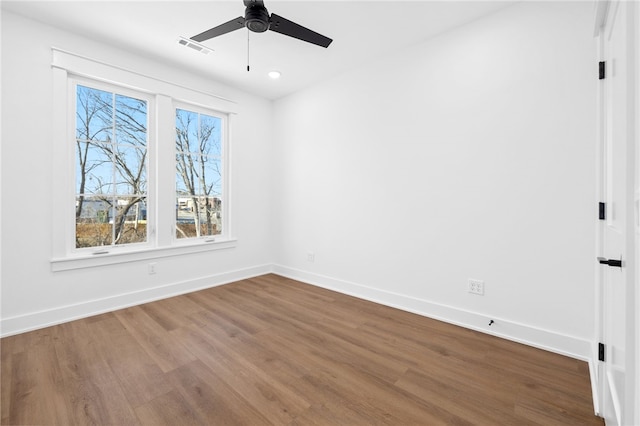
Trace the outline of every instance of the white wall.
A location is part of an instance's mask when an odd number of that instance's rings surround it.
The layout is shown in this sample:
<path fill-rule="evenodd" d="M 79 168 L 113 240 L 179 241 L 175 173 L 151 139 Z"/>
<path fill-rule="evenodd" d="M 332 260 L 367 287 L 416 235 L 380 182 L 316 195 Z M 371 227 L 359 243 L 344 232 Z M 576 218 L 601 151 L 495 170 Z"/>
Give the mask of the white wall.
<path fill-rule="evenodd" d="M 532 2 L 514 6 L 279 101 L 275 104 L 132 54 L 60 31 L 5 12 L 2 16 L 2 334 L 10 333 L 265 272 L 274 264 L 278 273 L 579 357 L 589 357 L 593 333 L 594 292 L 595 72 L 590 3 Z M 238 101 L 240 113 L 234 120 L 233 157 L 234 207 L 237 248 L 209 253 L 158 260 L 158 275 L 147 275 L 146 262 L 51 273 L 51 236 L 52 116 L 51 45 Z M 484 297 L 466 293 L 467 278 L 484 279 L 486 286 Z M 27 194 L 38 203 L 24 210 L 11 203 Z M 308 252 L 315 252 L 315 263 L 307 262 Z M 497 322 L 489 329 L 488 318 Z"/>
<path fill-rule="evenodd" d="M 485 18 L 281 100 L 275 103 L 275 150 L 281 162 L 274 176 L 275 210 L 279 245 L 276 271 L 292 277 L 580 357 L 589 357 L 594 333 L 595 98 L 597 80 L 591 3 L 534 2 L 517 4 Z M 485 280 L 485 296 L 470 295 L 466 292 L 467 278 Z M 315 263 L 307 262 L 308 252 L 315 252 Z M 489 329 L 489 318 L 497 322 Z"/>
<path fill-rule="evenodd" d="M 7 12 L 2 12 L 2 247 L 2 333 L 6 335 L 24 330 L 120 307 L 266 272 L 273 261 L 269 217 L 270 193 L 270 145 L 272 104 L 268 101 L 193 76 L 186 71 L 172 68 L 129 53 L 66 33 Z M 232 164 L 234 227 L 238 243 L 235 248 L 186 256 L 156 259 L 158 274 L 147 275 L 147 261 L 62 272 L 51 272 L 52 242 L 52 180 L 56 175 L 52 157 L 52 93 L 51 50 L 53 46 L 227 98 L 238 103 L 239 114 L 233 117 Z M 29 200 L 26 206 L 20 200 Z"/>

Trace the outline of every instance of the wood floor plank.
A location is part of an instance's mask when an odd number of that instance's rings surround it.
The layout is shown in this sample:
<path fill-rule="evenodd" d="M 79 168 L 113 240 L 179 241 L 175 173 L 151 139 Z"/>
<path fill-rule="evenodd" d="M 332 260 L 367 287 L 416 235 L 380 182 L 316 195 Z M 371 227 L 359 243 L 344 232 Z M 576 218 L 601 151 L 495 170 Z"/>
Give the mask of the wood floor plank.
<path fill-rule="evenodd" d="M 296 337 L 291 341 L 289 346 L 303 343 L 317 351 L 322 351 L 325 357 L 332 359 L 337 362 L 348 363 L 383 378 L 391 384 L 406 370 L 406 366 L 396 362 L 392 359 L 378 354 L 362 341 L 358 341 L 345 336 L 339 337 L 333 331 L 324 328 L 321 321 L 317 321 L 314 314 L 308 310 L 295 304 L 279 306 L 273 301 L 267 305 L 269 312 L 261 312 L 257 309 L 253 311 L 253 315 L 257 315 L 274 324 L 278 324 L 278 330 L 290 330 L 290 334 Z M 243 294 L 244 299 L 254 297 L 248 294 Z"/>
<path fill-rule="evenodd" d="M 71 413 L 72 407 L 72 401 L 68 398 L 67 389 L 63 381 L 63 375 L 55 357 L 50 357 L 49 348 L 42 345 L 32 345 L 29 350 L 12 355 L 11 363 L 12 369 L 11 374 L 7 379 L 3 376 L 2 380 L 10 380 L 11 394 L 12 398 L 7 407 L 8 411 L 3 416 L 3 424 L 41 424 L 45 418 L 48 423 L 61 425 L 74 424 Z"/>
<path fill-rule="evenodd" d="M 602 419 L 594 416 L 588 367 L 584 362 L 362 300 L 271 274 L 2 339 L 1 346 L 0 420 L 3 425 L 50 424 L 71 425 L 100 424 L 127 425 L 401 425 L 499 425 L 603 425 Z"/>
<path fill-rule="evenodd" d="M 308 408 L 310 404 L 302 396 L 298 395 L 281 383 L 273 382 L 267 374 L 249 361 L 241 352 L 232 349 L 232 345 L 226 344 L 218 338 L 212 340 L 210 332 L 200 327 L 190 326 L 190 327 L 172 331 L 175 340 L 191 350 L 207 367 L 211 369 L 232 388 L 255 408 L 277 424 L 286 424 L 292 420 L 296 414 Z"/>
<path fill-rule="evenodd" d="M 453 412 L 473 424 L 494 424 L 499 420 L 501 424 L 516 424 L 520 425 L 533 424 L 532 422 L 525 422 L 516 415 L 513 395 L 497 394 L 484 389 L 477 390 L 472 394 L 463 384 L 432 375 L 410 370 L 395 384 L 419 398 L 436 404 L 449 411 Z M 470 399 L 469 395 L 475 396 Z"/>
<path fill-rule="evenodd" d="M 139 306 L 144 312 L 167 331 L 173 330 L 180 327 L 190 325 L 189 316 L 205 309 L 185 296 L 178 296 L 176 297 L 157 301 L 153 303 L 149 303 Z"/>
<path fill-rule="evenodd" d="M 159 366 L 146 353 L 143 348 L 114 315 L 106 319 L 88 324 L 89 330 L 96 340 L 98 349 L 103 355 L 105 360 L 117 378 L 131 406 L 135 408 L 159 396 L 169 392 L 173 390 Z"/>
<path fill-rule="evenodd" d="M 222 316 L 238 327 L 251 334 L 255 333 L 267 327 L 262 321 L 255 317 L 247 314 L 245 310 L 227 301 L 224 297 L 224 287 L 214 291 L 209 291 L 205 290 L 190 294 L 186 296 L 196 303 L 204 307 L 208 311 Z"/>
<path fill-rule="evenodd" d="M 267 279 L 251 279 L 246 281 L 252 286 L 245 287 L 249 290 L 256 288 L 271 296 L 270 300 L 274 300 L 287 303 L 289 306 L 293 304 L 313 313 L 317 319 L 325 318 L 340 321 L 342 327 L 355 328 L 367 320 L 367 317 L 360 315 L 356 312 L 344 309 L 336 305 L 335 297 L 328 292 L 325 294 L 317 291 L 317 287 L 307 290 L 298 283 L 298 290 L 294 293 L 297 297 L 292 297 L 292 289 L 285 280 L 278 282 L 276 278 L 271 280 Z M 295 281 L 292 285 L 296 285 Z"/>
<path fill-rule="evenodd" d="M 6 345 L 0 340 L 0 358 L 1 362 L 0 369 L 0 424 L 9 424 L 12 400 L 12 396 L 11 392 L 12 388 L 12 377 L 13 355 L 11 351 L 11 345 L 10 340 L 6 340 Z"/>
<path fill-rule="evenodd" d="M 105 360 L 103 354 L 88 327 L 89 321 L 74 321 L 57 326 L 62 330 L 62 338 L 54 342 L 55 355 L 60 365 L 59 379 L 64 382 L 64 388 L 57 391 L 60 395 L 64 395 L 71 405 L 70 416 L 79 424 L 138 425 L 137 419 L 129 403 L 117 378 Z"/>
<path fill-rule="evenodd" d="M 466 424 L 458 416 L 452 413 L 443 412 L 438 406 L 434 406 L 428 401 L 419 401 L 400 388 L 394 386 L 368 369 L 361 367 L 359 360 L 328 356 L 327 352 L 316 350 L 313 345 L 300 344 L 296 347 L 289 341 L 283 340 L 282 335 L 272 334 L 266 337 L 266 332 L 260 332 L 262 336 L 291 351 L 296 351 L 294 359 L 304 359 L 311 372 L 302 383 L 292 384 L 302 394 L 315 393 L 315 403 L 326 407 L 337 401 L 348 404 L 350 410 L 359 413 L 361 417 L 361 424 L 376 424 L 365 420 L 370 416 L 379 419 L 386 419 L 383 423 L 398 424 Z"/>
<path fill-rule="evenodd" d="M 202 361 L 195 361 L 166 374 L 174 386 L 181 394 L 198 417 L 201 423 L 207 423 L 214 419 L 217 424 L 228 425 L 245 425 L 250 426 L 269 425 L 273 424 L 230 386 L 210 369 L 206 367 Z"/>
<path fill-rule="evenodd" d="M 164 373 L 195 360 L 195 357 L 179 344 L 176 344 L 166 330 L 152 318 L 140 307 L 138 306 L 115 312 L 115 314 L 118 319 L 136 339 L 146 352 L 160 368 Z"/>
<path fill-rule="evenodd" d="M 199 418 L 194 412 L 189 404 L 181 394 L 175 389 L 170 392 L 162 395 L 136 408 L 135 411 L 141 425 L 149 426 L 166 425 L 182 425 L 186 426 L 193 425 L 205 425 L 204 420 Z"/>
<path fill-rule="evenodd" d="M 41 329 L 16 335 L 10 338 L 2 339 L 3 346 L 6 353 L 18 353 L 26 351 L 32 347 L 38 345 L 46 345 L 51 344 L 52 341 L 59 338 L 60 328 L 56 327 L 48 327 Z"/>
<path fill-rule="evenodd" d="M 252 293 L 237 287 L 235 303 L 251 300 L 255 307 L 252 310 L 252 314 L 261 318 L 266 322 L 277 325 L 278 329 L 289 330 L 296 338 L 290 345 L 299 344 L 303 342 L 312 347 L 324 351 L 325 356 L 333 358 L 341 362 L 352 363 L 362 369 L 369 370 L 381 377 L 385 377 L 391 384 L 406 370 L 406 366 L 396 363 L 387 357 L 380 356 L 369 348 L 362 342 L 355 344 L 345 339 L 336 337 L 332 330 L 323 332 L 321 322 L 316 319 L 316 313 L 289 301 L 277 303 L 271 296 L 259 295 L 260 292 Z M 266 305 L 268 309 L 261 308 L 257 301 L 258 297 L 265 297 L 271 302 Z"/>

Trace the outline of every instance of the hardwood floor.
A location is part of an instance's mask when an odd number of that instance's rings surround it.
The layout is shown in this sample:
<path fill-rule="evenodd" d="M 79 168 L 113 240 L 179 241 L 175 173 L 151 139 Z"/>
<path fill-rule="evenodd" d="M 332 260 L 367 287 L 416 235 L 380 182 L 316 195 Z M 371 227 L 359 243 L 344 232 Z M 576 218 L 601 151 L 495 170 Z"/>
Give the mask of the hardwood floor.
<path fill-rule="evenodd" d="M 602 425 L 602 420 L 594 416 L 587 363 L 275 276 L 268 275 L 6 338 L 1 340 L 1 422 L 6 425 L 45 424 L 74 425 L 185 425 L 190 424 L 245 425 L 427 425 L 450 424 L 515 425 L 539 424 Z"/>

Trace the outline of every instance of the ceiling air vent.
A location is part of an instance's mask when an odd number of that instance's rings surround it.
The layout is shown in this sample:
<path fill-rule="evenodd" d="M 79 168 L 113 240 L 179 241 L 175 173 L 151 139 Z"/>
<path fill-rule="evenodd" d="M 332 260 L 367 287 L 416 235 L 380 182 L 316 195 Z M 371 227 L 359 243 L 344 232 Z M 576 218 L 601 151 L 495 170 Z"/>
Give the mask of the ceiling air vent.
<path fill-rule="evenodd" d="M 213 52 L 213 50 L 206 47 L 201 44 L 194 41 L 190 39 L 183 37 L 179 37 L 177 41 L 178 43 L 179 44 L 190 48 L 204 54 L 208 54 L 212 52 Z"/>

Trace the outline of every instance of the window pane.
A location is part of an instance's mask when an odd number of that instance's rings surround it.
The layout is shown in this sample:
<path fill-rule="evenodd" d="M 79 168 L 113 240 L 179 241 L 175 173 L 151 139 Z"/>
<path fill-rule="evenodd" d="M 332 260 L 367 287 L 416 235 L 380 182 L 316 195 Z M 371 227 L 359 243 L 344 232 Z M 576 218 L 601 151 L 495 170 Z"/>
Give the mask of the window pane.
<path fill-rule="evenodd" d="M 193 112 L 177 109 L 176 112 L 176 150 L 178 153 L 183 152 L 187 153 L 190 152 L 197 153 L 199 149 L 198 138 L 199 134 L 198 127 L 198 114 Z"/>
<path fill-rule="evenodd" d="M 146 209 L 145 200 L 138 197 L 118 197 L 115 211 L 114 232 L 116 244 L 122 244 L 137 243 L 146 241 Z"/>
<path fill-rule="evenodd" d="M 176 214 L 176 234 L 177 238 L 191 238 L 197 236 L 196 230 L 197 210 L 197 200 L 195 197 L 178 195 L 176 202 L 177 209 Z"/>
<path fill-rule="evenodd" d="M 178 109 L 176 115 L 176 238 L 192 238 L 220 234 L 222 230 L 221 213 L 222 181 L 221 118 L 189 111 Z"/>
<path fill-rule="evenodd" d="M 113 140 L 112 133 L 113 97 L 111 93 L 78 85 L 76 96 L 76 138 L 82 140 L 109 141 Z"/>
<path fill-rule="evenodd" d="M 116 172 L 116 192 L 119 194 L 129 195 L 145 194 L 147 186 L 146 171 L 146 148 L 139 146 L 126 146 L 118 146 L 115 157 L 116 161 L 114 165 Z"/>
<path fill-rule="evenodd" d="M 78 194 L 84 193 L 87 194 L 105 194 L 103 195 L 113 194 L 114 190 L 113 183 L 113 170 L 110 151 L 110 145 L 106 144 L 87 144 L 80 153 L 84 155 L 83 162 L 78 161 L 76 174 L 77 180 Z M 82 190 L 83 177 L 84 175 L 84 190 Z"/>
<path fill-rule="evenodd" d="M 118 144 L 128 144 L 146 146 L 147 142 L 147 106 L 145 101 L 121 95 L 116 95 L 116 113 L 115 118 L 116 140 Z"/>
<path fill-rule="evenodd" d="M 111 201 L 102 197 L 86 197 L 80 196 L 76 198 L 76 248 L 102 246 L 111 244 L 112 236 L 112 226 L 113 210 Z"/>
<path fill-rule="evenodd" d="M 206 184 L 205 191 L 202 193 L 211 196 L 220 196 L 222 191 L 221 186 L 222 182 L 221 163 L 221 159 L 204 158 L 204 175 L 205 179 L 202 181 Z"/>
<path fill-rule="evenodd" d="M 204 148 L 200 153 L 204 155 L 220 157 L 221 151 L 220 142 L 221 118 L 204 115 L 200 115 L 200 127 L 201 143 Z"/>
<path fill-rule="evenodd" d="M 178 196 L 183 196 L 191 194 L 187 186 L 188 180 L 183 178 L 182 173 L 179 166 L 180 162 L 179 158 L 182 156 L 178 155 L 177 157 L 176 186 L 176 192 Z"/>

